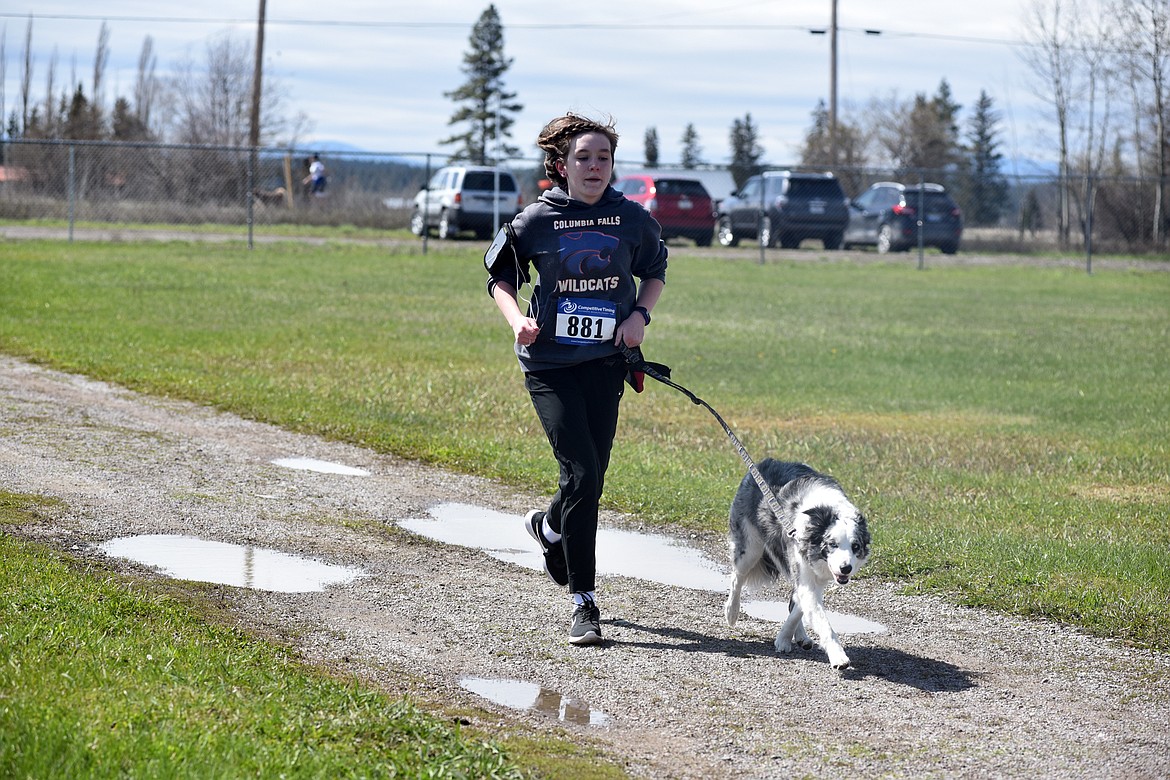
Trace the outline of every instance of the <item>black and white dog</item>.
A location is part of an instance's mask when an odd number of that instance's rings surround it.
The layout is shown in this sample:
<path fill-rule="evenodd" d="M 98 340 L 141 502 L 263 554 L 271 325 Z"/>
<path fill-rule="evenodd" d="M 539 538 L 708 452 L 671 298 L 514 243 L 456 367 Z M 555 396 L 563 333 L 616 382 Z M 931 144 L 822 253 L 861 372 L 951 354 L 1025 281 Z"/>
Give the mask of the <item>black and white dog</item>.
<path fill-rule="evenodd" d="M 790 652 L 795 644 L 807 649 L 813 646 L 804 624 L 818 635 L 834 669 L 848 668 L 850 661 L 826 616 L 823 600 L 825 589 L 833 582 L 843 586 L 865 563 L 869 555 L 870 536 L 865 518 L 846 496 L 838 481 L 803 464 L 767 459 L 758 464 L 759 471 L 778 499 L 785 518 L 777 518 L 750 473 L 744 477 L 732 502 L 729 521 L 732 564 L 729 596 L 724 610 L 728 626 L 734 626 L 739 616 L 741 588 L 776 580 L 781 574 L 794 586 L 789 603 L 789 616 L 774 640 L 777 652 Z M 785 532 L 785 524 L 794 531 L 792 536 Z"/>

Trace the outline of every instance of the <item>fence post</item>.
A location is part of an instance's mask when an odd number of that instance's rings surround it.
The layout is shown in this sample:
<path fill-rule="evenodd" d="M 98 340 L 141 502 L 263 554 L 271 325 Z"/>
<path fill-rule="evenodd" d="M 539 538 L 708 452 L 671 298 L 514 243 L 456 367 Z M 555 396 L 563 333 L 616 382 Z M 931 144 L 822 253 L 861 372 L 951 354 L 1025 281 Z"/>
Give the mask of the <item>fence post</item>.
<path fill-rule="evenodd" d="M 422 227 L 423 254 L 426 255 L 428 250 L 429 236 L 429 209 L 430 201 L 429 184 L 431 176 L 431 154 L 427 153 L 425 159 L 425 170 L 424 189 L 427 193 L 423 200 Z"/>
<path fill-rule="evenodd" d="M 75 178 L 76 174 L 75 157 L 75 145 L 70 144 L 69 148 L 68 163 L 68 208 L 69 216 L 68 241 L 72 244 L 74 237 L 75 212 L 76 200 L 76 187 Z"/>
<path fill-rule="evenodd" d="M 760 255 L 759 260 L 760 265 L 766 265 L 766 243 L 764 235 L 764 225 L 767 218 L 767 213 L 766 209 L 767 203 L 766 195 L 767 179 L 765 175 L 766 171 L 760 173 L 760 201 L 757 222 L 757 242 L 759 246 Z M 767 241 L 771 242 L 771 227 L 769 227 L 769 235 Z"/>
<path fill-rule="evenodd" d="M 918 270 L 923 270 L 925 266 L 924 261 L 924 191 L 925 185 L 924 172 L 919 170 L 919 181 L 918 204 L 916 210 L 916 217 L 918 248 Z"/>
<path fill-rule="evenodd" d="M 247 240 L 249 251 L 254 248 L 253 242 L 254 224 L 254 199 L 253 194 L 255 189 L 254 182 L 255 173 L 254 168 L 257 158 L 257 147 L 252 146 L 249 150 L 247 169 L 246 202 Z"/>
<path fill-rule="evenodd" d="M 1092 240 L 1095 203 L 1094 178 L 1091 172 L 1086 173 L 1085 218 L 1084 236 L 1086 256 L 1086 272 L 1092 275 L 1092 259 L 1093 251 Z"/>

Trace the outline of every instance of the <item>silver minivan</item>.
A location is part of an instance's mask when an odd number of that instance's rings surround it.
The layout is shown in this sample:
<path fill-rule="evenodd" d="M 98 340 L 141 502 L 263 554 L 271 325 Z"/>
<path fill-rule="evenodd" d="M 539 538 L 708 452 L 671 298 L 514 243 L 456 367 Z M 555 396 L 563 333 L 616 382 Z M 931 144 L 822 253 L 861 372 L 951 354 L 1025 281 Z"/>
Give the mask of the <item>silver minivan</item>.
<path fill-rule="evenodd" d="M 515 178 L 512 173 L 504 169 L 485 166 L 448 166 L 436 172 L 425 187 L 416 195 L 410 224 L 412 232 L 419 236 L 432 230 L 441 239 L 453 238 L 462 231 L 474 231 L 477 238 L 485 239 L 491 237 L 500 224 L 509 220 L 522 209 L 523 199 Z"/>

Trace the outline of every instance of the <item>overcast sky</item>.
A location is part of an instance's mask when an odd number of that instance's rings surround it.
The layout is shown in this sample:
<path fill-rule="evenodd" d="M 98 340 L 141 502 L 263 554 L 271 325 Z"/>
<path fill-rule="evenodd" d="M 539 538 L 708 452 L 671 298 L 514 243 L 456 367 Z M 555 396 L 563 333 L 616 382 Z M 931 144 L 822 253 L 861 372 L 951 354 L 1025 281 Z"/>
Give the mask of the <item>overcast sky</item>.
<path fill-rule="evenodd" d="M 795 161 L 817 99 L 829 100 L 830 38 L 809 31 L 829 27 L 831 0 L 775 0 L 757 2 L 672 0 L 576 5 L 535 0 L 496 1 L 505 33 L 505 53 L 514 60 L 505 82 L 524 106 L 513 129 L 513 141 L 528 157 L 536 154 L 533 140 L 545 121 L 567 110 L 614 118 L 622 139 L 617 158 L 641 159 L 645 129 L 658 129 L 662 163 L 678 162 L 685 125 L 695 124 L 704 162 L 727 163 L 731 123 L 749 112 L 760 131 L 766 161 L 777 164 Z M 342 142 L 372 152 L 446 152 L 438 142 L 453 132 L 447 123 L 455 106 L 444 94 L 466 81 L 460 69 L 472 26 L 489 4 L 483 0 L 399 3 L 376 0 L 267 0 L 265 46 L 266 72 L 284 84 L 291 108 L 304 111 L 313 123 L 305 143 Z M 843 117 L 875 97 L 933 95 L 945 77 L 965 121 L 981 90 L 987 90 L 1000 114 L 1003 154 L 1048 159 L 1054 156 L 1044 139 L 1048 122 L 1021 58 L 1020 30 L 1027 0 L 985 0 L 970 3 L 906 0 L 894 4 L 839 0 L 838 95 Z M 105 99 L 132 95 L 143 38 L 152 35 L 160 76 L 186 57 L 201 63 L 208 42 L 228 31 L 254 46 L 259 0 L 102 0 L 5 0 L 0 9 L 6 52 L 5 116 L 18 107 L 24 44 L 29 15 L 33 15 L 33 97 L 43 98 L 49 63 L 56 51 L 56 92 L 75 75 L 89 93 L 97 41 L 103 19 L 110 31 Z"/>

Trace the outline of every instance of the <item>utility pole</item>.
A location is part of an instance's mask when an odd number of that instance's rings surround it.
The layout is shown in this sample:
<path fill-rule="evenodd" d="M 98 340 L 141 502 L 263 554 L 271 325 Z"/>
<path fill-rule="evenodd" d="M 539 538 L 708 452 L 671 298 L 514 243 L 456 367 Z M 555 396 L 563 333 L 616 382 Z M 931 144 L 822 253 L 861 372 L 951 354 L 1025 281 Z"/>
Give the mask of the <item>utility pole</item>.
<path fill-rule="evenodd" d="M 260 109 L 261 105 L 264 38 L 264 33 L 266 9 L 266 0 L 259 0 L 259 10 L 254 67 L 249 144 L 254 149 L 259 146 L 260 130 Z"/>
<path fill-rule="evenodd" d="M 247 179 L 247 203 L 248 247 L 250 251 L 253 247 L 254 207 L 254 193 L 256 186 L 256 175 L 258 159 L 258 150 L 260 135 L 260 117 L 263 50 L 266 0 L 259 0 L 259 12 L 254 67 L 249 144 Z"/>
<path fill-rule="evenodd" d="M 830 42 L 830 55 L 831 59 L 830 72 L 830 107 L 829 124 L 830 146 L 830 164 L 835 169 L 838 162 L 838 107 L 837 84 L 837 67 L 838 53 L 837 48 L 838 30 L 837 9 L 839 0 L 832 0 L 831 7 Z"/>

